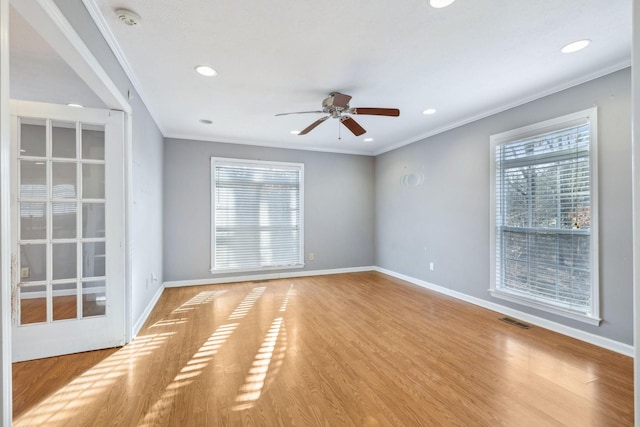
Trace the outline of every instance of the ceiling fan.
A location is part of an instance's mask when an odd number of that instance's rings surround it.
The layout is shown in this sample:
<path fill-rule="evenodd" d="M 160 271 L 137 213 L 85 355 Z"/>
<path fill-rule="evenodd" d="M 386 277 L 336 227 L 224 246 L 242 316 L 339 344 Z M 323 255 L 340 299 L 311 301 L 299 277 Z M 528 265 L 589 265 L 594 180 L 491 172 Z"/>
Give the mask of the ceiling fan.
<path fill-rule="evenodd" d="M 323 113 L 328 115 L 317 120 L 303 130 L 299 132 L 299 135 L 305 135 L 326 120 L 330 118 L 336 118 L 357 137 L 367 132 L 366 130 L 355 121 L 350 115 L 372 115 L 397 117 L 400 113 L 399 109 L 391 108 L 358 108 L 348 106 L 352 96 L 336 92 L 332 92 L 329 97 L 325 98 L 322 103 L 322 111 L 309 111 L 285 113 L 276 114 L 276 116 L 280 116 L 292 114 L 307 114 L 312 113 L 321 114 Z"/>

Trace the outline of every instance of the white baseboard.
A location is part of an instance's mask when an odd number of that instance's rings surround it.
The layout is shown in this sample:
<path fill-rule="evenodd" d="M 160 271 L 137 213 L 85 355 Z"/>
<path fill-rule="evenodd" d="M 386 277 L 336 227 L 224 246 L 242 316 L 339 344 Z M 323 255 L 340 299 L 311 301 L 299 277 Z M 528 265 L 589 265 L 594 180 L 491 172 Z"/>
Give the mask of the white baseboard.
<path fill-rule="evenodd" d="M 145 309 L 139 318 L 134 324 L 132 333 L 131 337 L 132 341 L 137 335 L 140 331 L 144 325 L 144 324 L 154 308 L 161 296 L 164 290 L 164 285 L 161 285 Z"/>
<path fill-rule="evenodd" d="M 475 297 L 418 279 L 399 273 L 376 266 L 374 270 L 436 292 L 453 297 L 466 302 L 519 319 L 540 327 L 577 339 L 627 356 L 634 357 L 634 347 L 630 345 L 626 344 L 554 322 L 546 319 Z"/>
<path fill-rule="evenodd" d="M 376 268 L 372 266 L 365 266 L 363 267 L 358 267 L 309 271 L 301 271 L 277 273 L 268 273 L 251 275 L 235 276 L 218 278 L 212 277 L 213 278 L 191 280 L 173 281 L 164 282 L 163 287 L 173 287 L 194 286 L 216 284 L 253 281 L 281 279 L 287 278 L 302 277 L 348 273 L 368 271 L 372 271 Z"/>

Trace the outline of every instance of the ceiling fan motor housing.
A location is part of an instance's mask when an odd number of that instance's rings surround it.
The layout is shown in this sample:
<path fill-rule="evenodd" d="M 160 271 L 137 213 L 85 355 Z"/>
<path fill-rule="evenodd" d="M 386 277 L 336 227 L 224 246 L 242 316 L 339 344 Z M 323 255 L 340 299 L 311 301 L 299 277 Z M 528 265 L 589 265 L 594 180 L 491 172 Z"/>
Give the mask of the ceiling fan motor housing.
<path fill-rule="evenodd" d="M 330 114 L 335 117 L 340 115 L 344 111 L 348 110 L 349 108 L 348 100 L 346 100 L 346 96 L 338 93 L 332 93 L 329 97 L 325 98 L 322 103 L 323 112 Z M 338 95 L 339 99 L 335 99 Z"/>

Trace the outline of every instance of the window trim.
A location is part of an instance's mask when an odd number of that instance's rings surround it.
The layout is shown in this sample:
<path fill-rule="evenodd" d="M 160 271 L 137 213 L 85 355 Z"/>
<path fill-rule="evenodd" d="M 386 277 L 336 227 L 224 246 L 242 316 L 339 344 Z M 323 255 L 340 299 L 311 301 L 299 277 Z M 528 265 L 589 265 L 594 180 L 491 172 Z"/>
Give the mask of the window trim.
<path fill-rule="evenodd" d="M 490 291 L 491 296 L 593 325 L 599 326 L 601 321 L 600 314 L 599 260 L 598 203 L 598 178 L 597 169 L 598 161 L 597 138 L 598 133 L 597 124 L 597 106 L 588 109 L 490 136 Z M 497 235 L 496 188 L 496 148 L 501 145 L 531 136 L 559 130 L 585 120 L 589 121 L 590 126 L 589 147 L 591 215 L 590 240 L 591 296 L 591 314 L 583 314 L 530 298 L 516 291 L 497 288 L 498 278 L 496 252 L 497 247 L 496 240 Z"/>
<path fill-rule="evenodd" d="M 209 270 L 211 274 L 219 274 L 247 272 L 299 269 L 305 267 L 304 260 L 304 186 L 304 163 L 283 162 L 217 157 L 212 156 L 210 159 L 210 224 L 211 228 L 210 233 L 210 268 Z M 298 263 L 292 265 L 248 268 L 220 269 L 215 269 L 215 193 L 216 189 L 215 180 L 215 170 L 216 164 L 227 165 L 236 165 L 251 166 L 263 168 L 268 166 L 300 171 L 300 224 L 299 251 L 299 258 Z"/>

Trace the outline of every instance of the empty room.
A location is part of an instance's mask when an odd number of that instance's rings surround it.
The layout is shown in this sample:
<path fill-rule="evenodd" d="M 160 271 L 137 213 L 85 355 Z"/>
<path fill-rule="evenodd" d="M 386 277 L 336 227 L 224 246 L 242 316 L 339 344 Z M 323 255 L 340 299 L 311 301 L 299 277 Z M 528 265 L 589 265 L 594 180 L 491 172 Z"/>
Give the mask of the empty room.
<path fill-rule="evenodd" d="M 630 0 L 505 1 L 436 0 L 292 2 L 58 0 L 0 0 L 0 337 L 2 426 L 638 426 L 637 310 L 640 293 L 640 149 L 640 82 L 638 60 L 640 9 Z"/>

